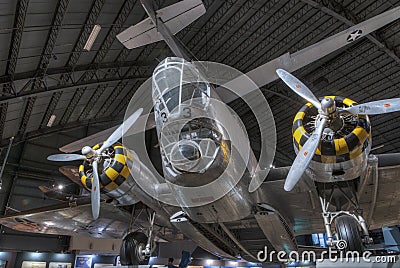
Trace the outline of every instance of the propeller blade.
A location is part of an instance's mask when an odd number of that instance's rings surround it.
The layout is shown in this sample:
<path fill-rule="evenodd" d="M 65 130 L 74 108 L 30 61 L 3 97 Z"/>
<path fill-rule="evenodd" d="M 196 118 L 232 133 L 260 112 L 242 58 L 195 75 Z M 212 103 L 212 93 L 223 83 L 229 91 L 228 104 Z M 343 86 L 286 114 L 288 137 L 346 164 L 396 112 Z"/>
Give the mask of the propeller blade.
<path fill-rule="evenodd" d="M 125 120 L 108 138 L 97 152 L 100 153 L 104 150 L 112 145 L 118 141 L 130 128 L 136 121 L 139 117 L 143 111 L 142 107 L 134 113 Z"/>
<path fill-rule="evenodd" d="M 47 160 L 52 161 L 71 161 L 82 160 L 86 160 L 86 158 L 84 155 L 74 154 L 54 154 L 56 155 L 51 155 L 47 157 Z"/>
<path fill-rule="evenodd" d="M 309 102 L 315 107 L 320 110 L 321 106 L 321 105 L 319 101 L 307 86 L 294 76 L 288 72 L 282 69 L 277 69 L 276 72 L 281 79 L 297 94 Z"/>
<path fill-rule="evenodd" d="M 347 108 L 343 108 L 342 111 L 348 112 L 353 114 L 368 115 L 372 115 L 388 113 L 393 112 L 400 111 L 400 98 L 396 98 L 392 99 L 380 100 L 352 106 Z"/>
<path fill-rule="evenodd" d="M 319 143 L 324 129 L 327 121 L 327 119 L 322 119 L 314 132 L 307 141 L 299 152 L 293 164 L 290 169 L 285 182 L 284 189 L 287 191 L 291 191 L 300 179 L 303 174 L 307 168 L 314 155 Z"/>
<path fill-rule="evenodd" d="M 92 162 L 93 172 L 93 179 L 91 192 L 91 196 L 92 214 L 94 220 L 95 220 L 99 217 L 100 207 L 100 188 L 99 181 L 98 168 L 98 164 L 96 160 Z"/>

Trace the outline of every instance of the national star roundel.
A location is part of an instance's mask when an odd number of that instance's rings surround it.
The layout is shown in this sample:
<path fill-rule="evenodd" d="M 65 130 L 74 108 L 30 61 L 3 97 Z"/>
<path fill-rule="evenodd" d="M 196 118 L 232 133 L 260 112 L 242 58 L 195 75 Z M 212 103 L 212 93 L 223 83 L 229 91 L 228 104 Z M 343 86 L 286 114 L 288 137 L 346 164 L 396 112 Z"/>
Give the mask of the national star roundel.
<path fill-rule="evenodd" d="M 348 43 L 349 42 L 352 42 L 356 40 L 360 37 L 361 37 L 362 33 L 362 30 L 355 30 L 357 31 L 353 31 L 352 34 L 351 32 L 347 38 Z"/>

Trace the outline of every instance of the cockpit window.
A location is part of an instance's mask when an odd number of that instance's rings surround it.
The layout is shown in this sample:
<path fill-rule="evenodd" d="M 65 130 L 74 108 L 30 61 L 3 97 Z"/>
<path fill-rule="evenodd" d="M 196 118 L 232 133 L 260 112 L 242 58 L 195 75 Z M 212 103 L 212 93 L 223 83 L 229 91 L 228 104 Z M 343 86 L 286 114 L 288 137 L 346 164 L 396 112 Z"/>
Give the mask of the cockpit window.
<path fill-rule="evenodd" d="M 208 138 L 213 140 L 217 142 L 220 142 L 222 137 L 221 133 L 216 129 L 211 127 L 212 126 L 208 124 L 204 125 L 201 120 L 196 120 L 196 119 L 186 123 L 181 130 L 180 135 L 180 139 L 201 139 Z"/>
<path fill-rule="evenodd" d="M 172 111 L 178 104 L 179 106 L 179 87 L 176 87 L 166 92 L 163 96 L 164 103 L 165 103 L 169 111 Z"/>
<path fill-rule="evenodd" d="M 195 98 L 200 98 L 204 95 L 201 95 L 207 92 L 207 86 L 206 84 L 202 82 L 199 82 L 195 84 L 193 83 L 183 85 L 182 90 L 182 102 Z"/>
<path fill-rule="evenodd" d="M 163 96 L 163 99 L 169 111 L 170 112 L 181 103 L 183 103 L 186 101 L 197 98 L 201 98 L 205 97 L 204 94 L 207 95 L 208 86 L 206 83 L 202 82 L 199 82 L 195 83 L 191 83 L 183 84 L 182 87 L 181 97 L 180 94 L 180 87 L 176 87 L 172 89 L 167 91 Z"/>

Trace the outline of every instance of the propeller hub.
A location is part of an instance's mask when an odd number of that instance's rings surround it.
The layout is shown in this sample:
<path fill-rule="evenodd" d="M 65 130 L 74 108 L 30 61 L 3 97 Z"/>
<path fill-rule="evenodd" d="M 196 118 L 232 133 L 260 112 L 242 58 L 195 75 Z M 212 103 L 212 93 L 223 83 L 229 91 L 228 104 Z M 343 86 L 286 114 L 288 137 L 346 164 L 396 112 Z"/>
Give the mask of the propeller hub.
<path fill-rule="evenodd" d="M 84 155 L 88 158 L 92 158 L 95 154 L 95 152 L 92 148 L 88 146 L 84 146 L 81 151 L 83 155 Z"/>
<path fill-rule="evenodd" d="M 321 110 L 324 115 L 328 115 L 333 114 L 336 110 L 336 105 L 334 100 L 330 98 L 323 98 L 321 102 Z"/>

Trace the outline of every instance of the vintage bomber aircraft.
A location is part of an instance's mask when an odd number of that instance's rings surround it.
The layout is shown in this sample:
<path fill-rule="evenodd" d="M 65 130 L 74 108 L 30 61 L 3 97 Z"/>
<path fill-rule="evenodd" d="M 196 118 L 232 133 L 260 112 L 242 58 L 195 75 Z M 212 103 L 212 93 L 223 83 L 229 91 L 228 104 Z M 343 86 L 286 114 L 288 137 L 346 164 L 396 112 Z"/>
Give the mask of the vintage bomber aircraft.
<path fill-rule="evenodd" d="M 223 170 L 227 166 L 220 157 L 235 161 L 230 158 L 235 148 L 229 145 L 229 138 L 215 121 L 205 120 L 200 127 L 187 130 L 197 135 L 184 135 L 184 139 L 177 141 L 181 154 L 195 160 L 202 156 L 202 147 L 198 147 L 198 137 L 203 138 L 198 130 L 209 130 L 216 134 L 206 137 L 217 145 L 213 157 L 201 171 L 191 172 L 191 166 L 181 166 L 167 157 L 161 158 L 166 181 L 158 182 L 131 148 L 126 148 L 117 142 L 131 125 L 134 129 L 143 124 L 147 129 L 154 128 L 154 122 L 147 122 L 140 109 L 131 115 L 123 125 L 61 148 L 65 152 L 74 152 L 80 144 L 91 145 L 109 136 L 106 142 L 82 149 L 82 155 L 72 154 L 56 155 L 48 158 L 60 161 L 83 160 L 78 172 L 70 168 L 60 170 L 76 181 L 76 176 L 80 176 L 82 185 L 91 191 L 91 196 L 72 197 L 58 205 L 9 215 L 0 218 L 0 223 L 16 230 L 52 234 L 123 238 L 121 258 L 125 264 L 146 263 L 154 247 L 154 238 L 174 240 L 177 231 L 194 241 L 201 247 L 218 256 L 231 259 L 241 258 L 256 261 L 257 252 L 267 246 L 271 249 L 289 251 L 299 249 L 294 236 L 326 231 L 331 240 L 329 245 L 341 249 L 346 242 L 350 249 L 360 250 L 361 237 L 358 232 L 357 221 L 362 226 L 364 243 L 370 242 L 366 229 L 399 224 L 398 200 L 393 193 L 397 190 L 400 155 L 369 155 L 370 141 L 370 128 L 368 118 L 363 115 L 375 110 L 379 113 L 397 110 L 399 105 L 391 100 L 380 101 L 374 109 L 373 103 L 356 105 L 350 100 L 338 97 L 327 97 L 320 102 L 308 92 L 303 84 L 283 70 L 274 72 L 278 68 L 294 71 L 399 18 L 400 8 L 395 8 L 359 24 L 292 55 L 288 53 L 249 72 L 247 76 L 253 79 L 257 86 L 262 86 L 280 77 L 311 103 L 296 115 L 294 125 L 294 145 L 299 153 L 293 167 L 271 169 L 266 180 L 253 192 L 248 191 L 254 166 L 250 166 L 245 174 L 229 193 L 216 201 L 196 207 L 176 206 L 160 203 L 138 186 L 133 177 L 137 176 L 154 184 L 154 191 L 170 191 L 174 197 L 180 194 L 167 187 L 159 187 L 179 176 L 180 182 L 192 181 L 193 172 L 198 179 L 202 179 L 201 175 Z M 168 73 L 169 68 L 179 62 L 201 77 L 201 72 L 188 61 L 189 57 L 179 47 L 173 34 L 206 11 L 200 0 L 186 0 L 178 3 L 172 8 L 154 11 L 150 1 L 142 0 L 142 4 L 149 15 L 148 19 L 122 33 L 118 38 L 129 48 L 164 39 L 175 54 L 182 58 L 166 58 L 155 71 Z M 174 88 L 162 87 L 162 81 L 153 79 L 155 118 L 158 136 L 162 134 L 163 117 L 162 112 L 168 112 L 168 118 L 180 117 L 174 111 L 182 104 L 175 98 L 173 107 L 160 107 L 160 99 L 167 95 L 175 97 Z M 195 83 L 189 87 L 180 86 L 181 93 L 198 93 L 199 98 L 207 101 L 213 88 L 209 83 Z M 234 95 L 220 94 L 222 101 L 230 102 Z M 244 95 L 257 88 L 244 88 L 240 94 Z M 335 236 L 330 230 L 334 219 L 337 230 Z M 135 172 L 129 172 L 128 165 L 134 166 Z M 148 222 L 144 217 L 144 208 L 148 213 Z M 361 164 L 361 169 L 355 168 L 354 163 Z M 322 207 L 324 221 L 320 220 Z M 348 38 L 356 33 L 358 38 Z M 160 142 L 161 153 L 165 150 Z M 331 156 L 333 148 L 337 154 Z M 364 219 L 359 213 L 363 209 Z"/>

